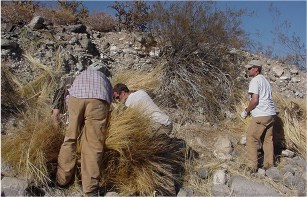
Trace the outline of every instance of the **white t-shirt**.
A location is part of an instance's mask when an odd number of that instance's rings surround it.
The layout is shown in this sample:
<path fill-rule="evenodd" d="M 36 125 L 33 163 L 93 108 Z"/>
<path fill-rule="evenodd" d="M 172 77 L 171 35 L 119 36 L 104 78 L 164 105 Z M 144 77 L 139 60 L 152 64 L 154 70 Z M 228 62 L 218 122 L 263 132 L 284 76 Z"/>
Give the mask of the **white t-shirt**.
<path fill-rule="evenodd" d="M 251 111 L 251 115 L 254 117 L 265 116 L 276 115 L 275 105 L 272 98 L 272 89 L 269 83 L 263 75 L 259 74 L 253 78 L 250 82 L 249 84 L 249 88 L 248 92 L 251 93 L 258 94 L 259 96 L 259 102 L 257 106 Z"/>
<path fill-rule="evenodd" d="M 168 116 L 163 112 L 159 109 L 159 108 L 153 101 L 147 93 L 143 90 L 139 90 L 137 91 L 129 94 L 129 95 L 125 103 L 125 106 L 130 107 L 137 107 L 141 109 L 145 114 L 149 116 L 149 117 L 152 121 L 157 122 L 161 124 L 166 126 L 170 124 L 171 124 L 171 120 L 169 116 Z"/>

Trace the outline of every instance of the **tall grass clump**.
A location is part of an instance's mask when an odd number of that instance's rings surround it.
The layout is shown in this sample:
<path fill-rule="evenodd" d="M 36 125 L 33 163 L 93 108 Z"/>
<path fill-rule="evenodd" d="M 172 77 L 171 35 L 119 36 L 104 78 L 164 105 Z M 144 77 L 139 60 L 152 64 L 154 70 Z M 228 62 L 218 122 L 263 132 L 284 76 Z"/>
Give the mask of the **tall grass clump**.
<path fill-rule="evenodd" d="M 27 178 L 29 181 L 38 185 L 41 184 L 47 185 L 50 181 L 49 174 L 47 167 L 47 162 L 55 160 L 59 151 L 63 138 L 63 132 L 56 130 L 52 127 L 50 117 L 45 115 L 46 109 L 50 113 L 50 109 L 34 108 L 30 108 L 25 112 L 20 115 L 21 122 L 17 128 L 15 129 L 13 134 L 2 137 L 1 152 L 2 150 L 2 161 L 12 165 L 17 174 Z"/>
<path fill-rule="evenodd" d="M 157 90 L 160 86 L 162 82 L 161 80 L 164 71 L 162 66 L 156 66 L 154 69 L 149 72 L 147 71 L 128 70 L 118 71 L 112 78 L 112 84 L 114 85 L 118 83 L 123 83 L 127 85 L 130 90 L 136 90 L 143 89 L 143 90 L 151 92 Z"/>
<path fill-rule="evenodd" d="M 53 69 L 40 63 L 27 53 L 24 57 L 28 60 L 37 74 L 33 81 L 31 81 L 27 84 L 20 83 L 14 75 L 7 75 L 7 80 L 14 85 L 14 91 L 20 100 L 15 100 L 15 102 L 24 106 L 17 116 L 19 123 L 16 128 L 11 128 L 13 132 L 9 135 L 3 136 L 1 145 L 2 155 L 2 161 L 12 165 L 18 174 L 27 178 L 31 182 L 38 184 L 42 184 L 46 185 L 50 182 L 47 162 L 56 160 L 63 138 L 63 134 L 62 130 L 55 130 L 52 126 L 50 117 L 52 108 L 51 103 L 51 97 L 54 90 L 57 86 L 56 82 L 61 69 L 61 62 L 58 57 L 57 66 Z"/>
<path fill-rule="evenodd" d="M 102 176 L 103 174 L 102 185 L 110 185 L 118 191 L 122 195 L 152 195 L 156 192 L 160 194 L 167 194 L 174 189 L 175 182 L 179 182 L 178 176 L 173 173 L 175 169 L 182 169 L 184 158 L 184 149 L 179 147 L 178 141 L 172 140 L 168 137 L 163 135 L 157 135 L 151 126 L 150 120 L 141 113 L 138 109 L 129 108 L 125 110 L 113 110 L 106 142 L 106 146 L 107 150 L 103 160 Z"/>
<path fill-rule="evenodd" d="M 307 137 L 306 128 L 306 100 L 302 99 L 295 99 L 287 98 L 277 93 L 273 95 L 278 109 L 280 119 L 281 118 L 283 125 L 283 129 L 286 146 L 289 149 L 294 151 L 302 156 L 306 159 L 307 158 L 306 151 L 306 135 Z"/>

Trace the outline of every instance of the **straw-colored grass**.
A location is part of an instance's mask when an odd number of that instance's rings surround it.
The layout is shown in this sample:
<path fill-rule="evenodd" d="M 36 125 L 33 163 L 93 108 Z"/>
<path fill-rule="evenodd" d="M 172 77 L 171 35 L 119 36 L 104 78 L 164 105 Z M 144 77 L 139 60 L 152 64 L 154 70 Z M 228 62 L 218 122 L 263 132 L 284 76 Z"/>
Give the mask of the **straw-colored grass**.
<path fill-rule="evenodd" d="M 306 159 L 307 158 L 306 151 L 306 135 L 307 137 L 306 130 L 306 99 L 292 99 L 284 97 L 277 93 L 273 95 L 279 112 L 279 116 L 283 123 L 284 138 L 285 138 L 287 148 L 294 151 L 302 156 Z"/>
<path fill-rule="evenodd" d="M 179 181 L 173 174 L 174 168 L 181 168 L 184 160 L 184 150 L 179 148 L 177 143 L 166 136 L 155 134 L 154 130 L 152 129 L 150 120 L 141 113 L 138 109 L 129 108 L 125 110 L 115 110 L 112 114 L 106 142 L 107 151 L 104 158 L 102 172 L 103 177 L 102 181 L 102 185 L 111 185 L 122 195 L 152 195 L 156 192 L 159 194 L 166 194 L 173 189 L 175 181 Z"/>
<path fill-rule="evenodd" d="M 12 135 L 2 136 L 1 152 L 2 150 L 2 160 L 12 165 L 17 174 L 27 178 L 28 180 L 37 184 L 43 184 L 47 185 L 50 181 L 49 174 L 46 164 L 49 161 L 56 159 L 63 137 L 63 133 L 59 130 L 54 130 L 51 124 L 50 118 L 44 115 L 44 110 L 42 114 L 40 109 L 33 108 L 21 115 L 22 122 Z"/>
<path fill-rule="evenodd" d="M 59 54 L 56 62 L 57 62 L 55 68 L 52 68 L 42 64 L 36 59 L 34 59 L 31 55 L 27 54 L 23 56 L 30 62 L 30 63 L 34 70 L 38 73 L 36 77 L 30 82 L 28 84 L 22 85 L 17 82 L 15 83 L 19 85 L 18 90 L 18 92 L 25 98 L 24 102 L 27 101 L 35 102 L 40 103 L 45 103 L 49 101 L 50 101 L 50 96 L 52 93 L 57 87 L 59 85 L 57 81 L 61 76 L 61 59 Z"/>
<path fill-rule="evenodd" d="M 24 105 L 18 116 L 19 123 L 17 127 L 11 129 L 15 132 L 10 131 L 12 134 L 2 137 L 2 145 L 1 143 L 2 157 L 3 161 L 12 165 L 17 174 L 36 184 L 41 184 L 46 185 L 50 182 L 49 173 L 47 167 L 47 162 L 56 160 L 63 138 L 63 132 L 60 130 L 56 130 L 52 127 L 51 118 L 51 102 L 52 94 L 57 85 L 56 78 L 60 76 L 61 64 L 57 64 L 56 68 L 52 69 L 42 64 L 31 56 L 27 54 L 24 56 L 30 63 L 37 74 L 34 80 L 24 85 L 11 73 L 6 76 L 7 80 L 14 88 L 14 92 L 16 92 L 16 98 L 15 103 Z M 60 63 L 62 61 L 59 60 L 56 62 Z"/>
<path fill-rule="evenodd" d="M 161 84 L 161 80 L 163 72 L 162 66 L 158 66 L 153 69 L 153 70 L 149 72 L 147 71 L 127 70 L 120 71 L 115 74 L 112 78 L 112 84 L 114 85 L 118 83 L 123 83 L 127 85 L 130 90 L 137 90 L 142 89 L 146 91 L 153 91 L 159 89 L 159 88 Z"/>

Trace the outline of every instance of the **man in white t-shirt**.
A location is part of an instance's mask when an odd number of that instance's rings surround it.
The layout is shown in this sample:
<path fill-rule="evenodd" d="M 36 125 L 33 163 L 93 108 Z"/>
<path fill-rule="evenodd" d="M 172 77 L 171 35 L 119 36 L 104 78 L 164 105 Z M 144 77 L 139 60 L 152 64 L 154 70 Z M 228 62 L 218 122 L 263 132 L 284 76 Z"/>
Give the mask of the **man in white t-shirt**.
<path fill-rule="evenodd" d="M 156 131 L 160 134 L 166 134 L 170 136 L 172 135 L 172 131 L 173 125 L 171 120 L 170 117 L 160 110 L 160 109 L 153 101 L 150 97 L 144 90 L 140 90 L 133 92 L 131 92 L 125 84 L 119 83 L 114 86 L 113 90 L 114 94 L 113 93 L 114 98 L 125 104 L 125 106 L 130 107 L 136 107 L 139 109 L 153 121 Z"/>
<path fill-rule="evenodd" d="M 248 166 L 251 172 L 256 172 L 258 168 L 258 143 L 262 142 L 263 146 L 264 156 L 264 160 L 263 165 L 264 169 L 268 169 L 273 166 L 274 162 L 273 159 L 274 153 L 273 140 L 273 126 L 276 113 L 275 106 L 272 97 L 272 89 L 269 82 L 267 80 L 261 73 L 262 66 L 262 62 L 258 60 L 251 60 L 245 67 L 248 71 L 248 76 L 253 78 L 252 79 L 249 84 L 249 88 L 248 93 L 250 96 L 250 101 L 248 107 L 241 113 L 241 117 L 245 119 L 250 113 L 252 117 L 247 133 L 247 140 L 246 144 L 247 148 Z"/>

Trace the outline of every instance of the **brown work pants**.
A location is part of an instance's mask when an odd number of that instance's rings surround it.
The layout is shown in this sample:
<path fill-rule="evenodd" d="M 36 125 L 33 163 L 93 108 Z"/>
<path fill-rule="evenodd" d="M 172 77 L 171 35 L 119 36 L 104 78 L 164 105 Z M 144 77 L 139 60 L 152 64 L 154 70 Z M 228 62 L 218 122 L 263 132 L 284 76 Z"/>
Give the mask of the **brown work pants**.
<path fill-rule="evenodd" d="M 247 144 L 246 142 L 247 150 L 248 166 L 253 169 L 258 169 L 258 152 L 259 142 L 261 142 L 263 146 L 264 158 L 264 162 L 263 164 L 264 168 L 269 168 L 274 165 L 273 164 L 274 149 L 273 144 L 273 125 L 275 117 L 276 116 L 264 116 L 260 117 L 254 117 L 252 118 L 248 129 L 247 136 Z"/>
<path fill-rule="evenodd" d="M 73 179 L 76 166 L 76 155 L 77 139 L 81 136 L 81 175 L 83 191 L 85 193 L 92 192 L 98 190 L 100 174 L 100 166 L 104 150 L 106 134 L 106 128 L 109 112 L 109 104 L 102 100 L 77 98 L 70 96 L 68 105 L 69 119 L 69 124 L 65 136 L 63 144 L 62 144 L 58 158 L 57 179 L 58 184 L 64 186 L 70 183 Z"/>

